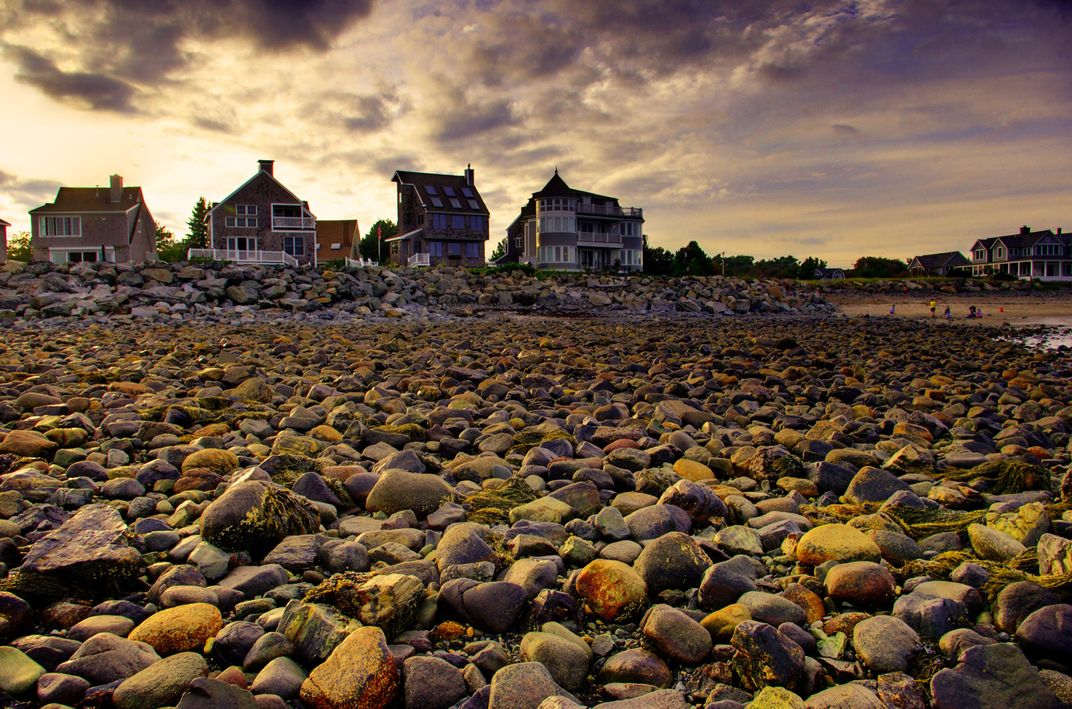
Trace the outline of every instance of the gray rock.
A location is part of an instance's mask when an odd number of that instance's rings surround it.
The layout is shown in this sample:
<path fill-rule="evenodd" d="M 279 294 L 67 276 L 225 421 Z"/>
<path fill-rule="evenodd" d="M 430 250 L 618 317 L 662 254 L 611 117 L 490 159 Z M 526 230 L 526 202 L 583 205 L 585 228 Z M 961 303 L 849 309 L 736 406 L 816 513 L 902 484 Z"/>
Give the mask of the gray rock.
<path fill-rule="evenodd" d="M 1008 707 L 1050 709 L 1058 705 L 1056 697 L 1017 647 L 1007 643 L 970 647 L 960 655 L 960 662 L 956 667 L 941 670 L 933 676 L 930 683 L 933 705 L 937 709 L 957 709 L 970 706 L 982 709 L 1008 709 Z"/>
<path fill-rule="evenodd" d="M 85 641 L 72 656 L 69 660 L 58 665 L 56 671 L 80 676 L 97 685 L 125 679 L 148 667 L 160 659 L 152 647 L 145 643 L 132 641 L 109 633 L 100 633 Z"/>
<path fill-rule="evenodd" d="M 194 652 L 182 652 L 160 660 L 124 680 L 115 690 L 113 701 L 117 709 L 139 709 L 143 707 L 167 706 L 176 704 L 195 679 L 206 676 L 209 668 L 203 657 Z"/>
<path fill-rule="evenodd" d="M 1072 665 L 1072 604 L 1056 604 L 1040 608 L 1029 615 L 1020 623 L 1016 630 L 1016 638 L 1029 656 L 1041 659 L 1053 659 L 1067 667 Z"/>
<path fill-rule="evenodd" d="M 880 615 L 863 620 L 854 627 L 852 639 L 854 649 L 858 657 L 876 674 L 907 671 L 911 657 L 921 648 L 919 634 L 898 617 Z"/>
<path fill-rule="evenodd" d="M 383 512 L 390 514 L 404 510 L 411 510 L 419 516 L 424 517 L 438 509 L 452 495 L 452 489 L 439 475 L 411 472 L 395 469 L 389 469 L 384 471 L 369 493 L 365 505 L 369 512 Z"/>
<path fill-rule="evenodd" d="M 665 604 L 656 604 L 648 610 L 641 623 L 641 633 L 668 657 L 678 662 L 691 665 L 697 665 L 704 661 L 711 653 L 711 637 L 707 630 L 698 622 L 682 611 Z"/>
<path fill-rule="evenodd" d="M 466 684 L 461 671 L 443 659 L 436 657 L 415 656 L 407 658 L 403 664 L 403 692 L 406 709 L 446 709 L 464 697 L 467 692 Z"/>
<path fill-rule="evenodd" d="M 910 491 L 910 486 L 888 471 L 866 465 L 856 473 L 845 492 L 844 497 L 847 502 L 858 504 L 866 502 L 882 502 L 900 490 Z"/>
<path fill-rule="evenodd" d="M 697 542 L 685 533 L 675 531 L 664 534 L 650 541 L 643 549 L 634 563 L 634 568 L 647 585 L 649 594 L 656 595 L 665 589 L 687 589 L 699 586 L 701 580 L 711 561 Z"/>
<path fill-rule="evenodd" d="M 488 709 L 529 709 L 539 705 L 546 697 L 567 695 L 564 689 L 558 686 L 545 666 L 537 662 L 524 662 L 506 666 L 496 672 L 491 681 L 488 703 Z"/>
<path fill-rule="evenodd" d="M 140 572 L 143 560 L 127 535 L 127 525 L 115 509 L 105 504 L 94 504 L 82 508 L 71 518 L 33 544 L 23 560 L 20 571 L 57 576 L 78 587 L 88 584 L 93 587 L 100 583 L 117 584 L 133 578 Z"/>
<path fill-rule="evenodd" d="M 250 685 L 251 691 L 256 694 L 273 694 L 286 699 L 291 699 L 297 697 L 307 674 L 302 667 L 288 657 L 280 656 L 269 661 L 258 673 Z"/>

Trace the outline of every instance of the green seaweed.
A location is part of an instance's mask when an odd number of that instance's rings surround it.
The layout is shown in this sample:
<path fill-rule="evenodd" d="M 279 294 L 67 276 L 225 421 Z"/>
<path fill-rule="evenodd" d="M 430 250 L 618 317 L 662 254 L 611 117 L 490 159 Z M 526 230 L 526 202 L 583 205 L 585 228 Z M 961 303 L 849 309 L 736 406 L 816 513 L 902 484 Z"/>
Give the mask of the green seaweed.
<path fill-rule="evenodd" d="M 490 525 L 509 523 L 509 511 L 515 507 L 536 500 L 540 496 L 521 478 L 514 477 L 507 480 L 505 484 L 500 487 L 489 490 L 483 490 L 468 497 L 465 501 L 470 510 L 468 516 L 469 521 Z"/>
<path fill-rule="evenodd" d="M 1032 490 L 1050 490 L 1052 484 L 1050 474 L 1045 468 L 1021 461 L 1009 460 L 985 462 L 968 470 L 947 470 L 944 474 L 945 479 L 962 482 L 981 480 L 986 483 L 985 492 L 997 495 L 1016 493 Z"/>

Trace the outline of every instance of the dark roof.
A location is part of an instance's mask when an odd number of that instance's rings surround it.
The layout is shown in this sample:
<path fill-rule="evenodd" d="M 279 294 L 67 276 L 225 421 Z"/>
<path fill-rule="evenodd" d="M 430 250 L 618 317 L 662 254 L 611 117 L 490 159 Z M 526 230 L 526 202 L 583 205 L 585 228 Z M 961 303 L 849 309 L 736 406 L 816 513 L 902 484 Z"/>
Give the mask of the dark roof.
<path fill-rule="evenodd" d="M 929 271 L 934 271 L 948 266 L 951 262 L 955 262 L 951 265 L 964 265 L 970 263 L 959 251 L 951 251 L 934 254 L 930 254 L 915 256 L 913 261 L 917 261 L 924 270 Z"/>
<path fill-rule="evenodd" d="M 356 219 L 348 219 L 346 220 L 318 220 L 316 224 L 316 242 L 318 246 L 317 255 L 318 260 L 340 259 L 351 256 L 351 248 L 355 240 L 359 238 L 357 235 L 358 223 Z M 332 244 L 339 244 L 339 248 L 332 248 Z"/>
<path fill-rule="evenodd" d="M 1022 232 L 1010 235 L 998 237 L 1008 248 L 1017 248 L 1032 247 L 1041 240 L 1046 237 L 1054 237 L 1053 231 L 1047 230 Z"/>
<path fill-rule="evenodd" d="M 12 225 L 8 222 L 2 219 L 0 219 L 0 226 L 2 226 L 7 227 Z"/>
<path fill-rule="evenodd" d="M 60 187 L 54 202 L 48 203 L 30 211 L 30 214 L 47 213 L 86 213 L 90 212 L 111 213 L 122 213 L 143 202 L 142 190 L 139 186 L 123 187 L 120 201 L 114 204 L 110 200 L 110 186 L 99 187 Z"/>
<path fill-rule="evenodd" d="M 532 194 L 533 198 L 552 197 L 582 197 L 586 196 L 601 200 L 605 200 L 617 203 L 617 198 L 610 197 L 590 192 L 575 189 L 570 187 L 559 174 L 556 167 L 554 174 L 541 190 Z"/>
<path fill-rule="evenodd" d="M 464 175 L 452 175 L 406 171 L 396 171 L 391 180 L 400 184 L 408 184 L 414 186 L 426 210 L 436 212 L 473 213 L 486 215 L 490 213 L 476 187 L 468 184 Z M 465 194 L 466 189 L 471 195 Z"/>

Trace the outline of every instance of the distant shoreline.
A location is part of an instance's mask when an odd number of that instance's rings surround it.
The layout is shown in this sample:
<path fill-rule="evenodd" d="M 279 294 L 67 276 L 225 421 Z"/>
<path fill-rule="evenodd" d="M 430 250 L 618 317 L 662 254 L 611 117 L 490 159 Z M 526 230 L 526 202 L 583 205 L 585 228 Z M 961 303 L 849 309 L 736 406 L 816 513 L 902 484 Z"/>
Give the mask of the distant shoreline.
<path fill-rule="evenodd" d="M 932 296 L 936 302 L 935 320 L 943 319 L 946 306 L 951 308 L 952 319 L 974 325 L 995 327 L 1004 325 L 1019 326 L 1046 325 L 1053 326 L 1072 325 L 1072 300 L 1067 293 L 1017 295 L 1005 293 L 965 294 L 932 294 L 906 295 L 852 293 L 848 294 L 826 294 L 827 300 L 837 306 L 839 312 L 847 316 L 894 317 L 916 319 L 931 319 L 929 303 Z M 967 318 L 972 305 L 982 309 L 983 317 L 975 319 Z M 891 305 L 895 310 L 890 316 Z"/>

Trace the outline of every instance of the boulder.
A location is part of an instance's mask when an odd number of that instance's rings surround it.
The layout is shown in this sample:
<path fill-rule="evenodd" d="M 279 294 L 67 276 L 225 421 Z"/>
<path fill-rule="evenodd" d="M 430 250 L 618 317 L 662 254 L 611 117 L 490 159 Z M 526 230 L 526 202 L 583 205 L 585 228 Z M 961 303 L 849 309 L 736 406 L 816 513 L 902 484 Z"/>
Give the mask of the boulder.
<path fill-rule="evenodd" d="M 316 532 L 319 527 L 319 515 L 297 495 L 278 485 L 257 480 L 248 480 L 231 486 L 205 509 L 200 518 L 200 533 L 205 540 L 226 551 L 248 551 L 259 558 L 288 536 Z"/>

